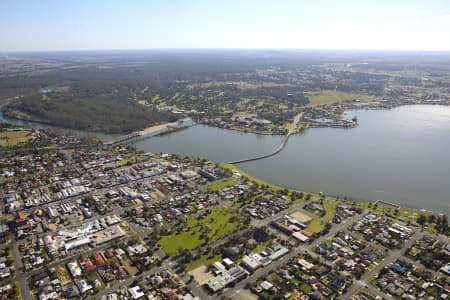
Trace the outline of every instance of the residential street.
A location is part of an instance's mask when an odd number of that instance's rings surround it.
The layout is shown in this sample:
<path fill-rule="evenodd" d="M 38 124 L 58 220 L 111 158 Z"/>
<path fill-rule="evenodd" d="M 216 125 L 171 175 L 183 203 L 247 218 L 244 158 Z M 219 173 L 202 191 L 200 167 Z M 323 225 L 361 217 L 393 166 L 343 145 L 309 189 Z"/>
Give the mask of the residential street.
<path fill-rule="evenodd" d="M 360 214 L 346 220 L 340 224 L 333 226 L 329 233 L 324 236 L 320 237 L 310 244 L 306 244 L 300 245 L 295 248 L 288 254 L 264 268 L 261 268 L 257 270 L 252 274 L 243 280 L 242 280 L 233 287 L 228 289 L 223 293 L 219 296 L 216 296 L 215 299 L 221 299 L 221 297 L 228 297 L 234 294 L 238 290 L 246 287 L 247 283 L 254 282 L 258 278 L 269 273 L 271 271 L 277 270 L 281 266 L 288 262 L 291 259 L 302 253 L 307 253 L 314 257 L 319 257 L 316 253 L 311 250 L 323 241 L 330 238 L 336 234 L 337 232 L 342 230 L 355 221 L 360 218 Z"/>
<path fill-rule="evenodd" d="M 388 265 L 393 262 L 398 258 L 402 256 L 407 249 L 412 246 L 414 242 L 420 239 L 425 235 L 421 232 L 417 232 L 406 242 L 405 242 L 401 249 L 396 251 L 390 251 L 387 257 L 371 271 L 363 275 L 361 279 L 355 282 L 349 290 L 339 298 L 343 300 L 347 299 L 355 293 L 360 289 L 366 286 L 372 291 L 375 292 L 381 296 L 388 299 L 392 299 L 392 297 L 386 295 L 377 289 L 372 287 L 370 284 L 370 280 L 381 270 Z"/>

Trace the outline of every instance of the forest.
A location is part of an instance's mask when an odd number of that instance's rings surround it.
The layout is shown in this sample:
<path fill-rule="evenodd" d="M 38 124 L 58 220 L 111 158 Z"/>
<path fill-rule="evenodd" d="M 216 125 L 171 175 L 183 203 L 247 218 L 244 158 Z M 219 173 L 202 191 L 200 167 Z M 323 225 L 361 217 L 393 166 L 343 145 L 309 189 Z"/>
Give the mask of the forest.
<path fill-rule="evenodd" d="M 433 91 L 446 89 L 442 82 L 448 82 L 449 57 L 438 54 L 422 57 L 418 65 L 415 53 L 395 54 L 372 52 L 362 53 L 322 51 L 288 50 L 151 50 L 145 51 L 22 53 L 0 57 L 0 101 L 9 104 L 2 108 L 5 115 L 16 118 L 32 120 L 70 128 L 111 133 L 129 133 L 157 123 L 173 121 L 182 115 L 213 117 L 230 116 L 241 113 L 255 113 L 260 117 L 281 124 L 296 114 L 300 108 L 311 104 L 310 95 L 328 91 L 382 98 L 386 94 L 402 96 L 403 91 L 394 88 L 398 86 L 422 86 Z M 423 76 L 432 76 L 434 80 L 423 82 Z M 436 65 L 438 59 L 441 63 Z"/>

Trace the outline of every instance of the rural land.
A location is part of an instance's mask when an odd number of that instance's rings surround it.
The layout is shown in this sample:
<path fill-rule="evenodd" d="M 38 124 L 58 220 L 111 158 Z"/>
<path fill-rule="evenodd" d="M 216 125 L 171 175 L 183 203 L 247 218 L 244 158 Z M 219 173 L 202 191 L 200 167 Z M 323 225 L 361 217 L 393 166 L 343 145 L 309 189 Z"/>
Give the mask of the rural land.
<path fill-rule="evenodd" d="M 344 52 L 338 57 L 328 52 L 276 51 L 250 51 L 244 52 L 227 50 L 170 53 L 154 50 L 129 52 L 124 60 L 120 53 L 61 53 L 56 56 L 45 53 L 12 57 L 0 57 L 0 97 L 2 113 L 6 117 L 43 123 L 68 128 L 97 132 L 127 134 L 143 130 L 148 127 L 189 117 L 199 123 L 229 129 L 262 134 L 285 135 L 294 117 L 302 112 L 302 117 L 296 131 L 300 132 L 310 127 L 326 127 L 349 128 L 357 126 L 357 120 L 345 119 L 342 114 L 349 109 L 384 109 L 409 104 L 449 104 L 450 63 L 444 53 L 422 57 L 419 53 L 396 53 L 389 55 L 382 52 L 370 52 L 362 57 Z"/>

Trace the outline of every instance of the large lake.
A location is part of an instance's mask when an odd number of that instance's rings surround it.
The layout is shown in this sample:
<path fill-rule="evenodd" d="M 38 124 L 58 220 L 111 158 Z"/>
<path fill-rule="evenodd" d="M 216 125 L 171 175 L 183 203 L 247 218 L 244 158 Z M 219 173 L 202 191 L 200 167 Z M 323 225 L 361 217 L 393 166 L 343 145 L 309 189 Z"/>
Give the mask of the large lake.
<path fill-rule="evenodd" d="M 305 134 L 292 136 L 284 150 L 277 155 L 267 159 L 242 164 L 238 166 L 258 178 L 277 185 L 313 192 L 321 192 L 334 195 L 346 195 L 355 199 L 370 200 L 388 200 L 406 207 L 419 208 L 450 214 L 450 107 L 419 105 L 399 107 L 391 110 L 363 110 L 346 112 L 349 117 L 358 116 L 359 127 L 351 129 L 320 128 L 307 130 Z M 282 141 L 282 137 L 248 134 L 199 125 L 176 133 L 147 139 L 136 143 L 138 148 L 157 153 L 162 152 L 204 157 L 221 162 L 239 159 L 270 152 Z"/>

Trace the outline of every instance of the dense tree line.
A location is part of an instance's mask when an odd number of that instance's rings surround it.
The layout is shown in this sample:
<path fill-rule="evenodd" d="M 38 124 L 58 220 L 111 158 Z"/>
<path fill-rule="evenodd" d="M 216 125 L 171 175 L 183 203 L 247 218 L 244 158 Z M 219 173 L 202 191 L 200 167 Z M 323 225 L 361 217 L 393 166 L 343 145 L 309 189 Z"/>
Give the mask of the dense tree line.
<path fill-rule="evenodd" d="M 169 113 L 146 109 L 135 104 L 122 101 L 119 92 L 119 97 L 110 97 L 110 95 L 100 95 L 94 94 L 90 97 L 82 97 L 76 94 L 74 95 L 49 96 L 51 100 L 46 101 L 42 99 L 40 94 L 35 94 L 24 98 L 17 102 L 13 103 L 6 108 L 5 114 L 11 117 L 17 117 L 17 113 L 26 115 L 32 120 L 75 129 L 113 133 L 126 133 L 147 127 L 151 124 L 160 122 L 173 121 L 177 119 Z"/>
<path fill-rule="evenodd" d="M 335 90 L 380 96 L 384 94 L 389 80 L 393 84 L 419 85 L 419 79 L 410 77 L 391 77 L 385 74 L 364 73 L 364 68 L 370 69 L 400 71 L 412 65 L 416 68 L 441 74 L 450 69 L 449 57 L 421 57 L 421 64 L 417 64 L 413 54 L 389 55 L 385 53 L 361 53 L 341 52 L 337 55 L 327 51 L 275 50 L 212 50 L 160 51 L 105 52 L 77 52 L 25 54 L 5 60 L 0 58 L 0 99 L 23 95 L 20 100 L 15 99 L 6 112 L 10 116 L 32 119 L 72 128 L 111 132 L 129 132 L 156 123 L 175 119 L 171 114 L 157 111 L 157 106 L 164 105 L 205 112 L 205 116 L 228 116 L 237 110 L 255 113 L 276 123 L 282 123 L 297 113 L 299 107 L 309 103 L 308 98 L 304 96 L 304 91 Z M 355 64 L 360 71 L 349 71 L 324 67 L 331 63 L 341 64 L 370 58 L 371 64 Z M 51 92 L 43 96 L 39 89 L 63 86 L 71 87 L 66 93 Z M 147 100 L 148 106 L 138 105 L 139 100 Z M 429 80 L 428 85 L 435 84 Z M 444 63 L 436 64 L 436 60 Z"/>

